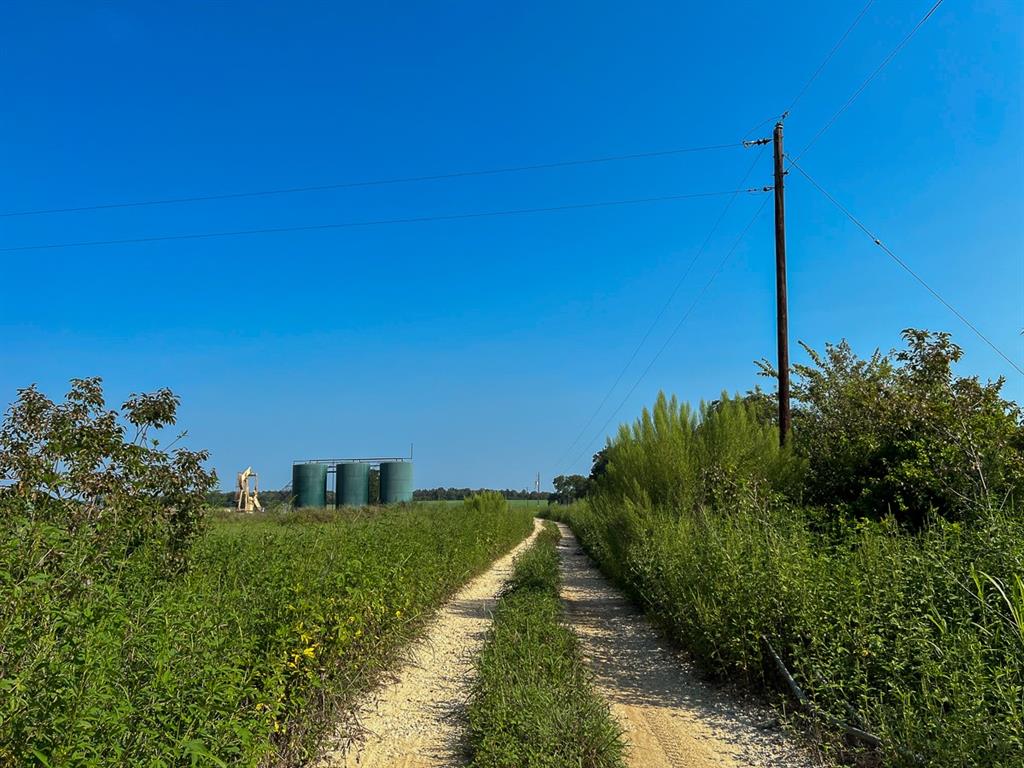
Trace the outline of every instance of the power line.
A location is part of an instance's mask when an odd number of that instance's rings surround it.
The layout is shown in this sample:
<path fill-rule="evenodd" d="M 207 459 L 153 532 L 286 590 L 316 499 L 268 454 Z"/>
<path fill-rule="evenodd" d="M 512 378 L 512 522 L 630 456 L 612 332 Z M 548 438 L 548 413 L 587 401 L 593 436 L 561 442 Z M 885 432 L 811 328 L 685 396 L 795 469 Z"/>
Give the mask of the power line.
<path fill-rule="evenodd" d="M 743 134 L 743 138 L 745 141 L 756 131 L 769 124 L 786 119 L 797 103 L 804 95 L 845 42 L 848 37 L 864 17 L 875 0 L 868 0 L 861 10 L 845 31 L 838 39 L 831 49 L 793 99 L 786 110 L 779 115 L 775 115 L 758 124 Z"/>
<path fill-rule="evenodd" d="M 790 163 L 822 194 L 879 247 L 903 269 L 908 273 L 969 328 L 983 341 L 1009 364 L 1020 373 L 1024 375 L 1024 370 L 1011 359 L 959 311 L 954 307 L 933 288 L 916 272 L 890 249 L 870 230 L 845 207 L 806 172 L 796 161 L 791 159 Z"/>
<path fill-rule="evenodd" d="M 762 203 L 721 260 L 716 268 L 667 338 L 622 400 L 608 418 L 594 438 L 586 444 L 583 452 L 577 455 L 570 465 L 575 465 L 586 453 L 605 433 L 607 428 L 624 406 L 657 361 L 678 333 L 696 306 L 732 256 L 766 206 L 770 198 L 765 197 Z"/>
<path fill-rule="evenodd" d="M 847 100 L 827 121 L 797 155 L 797 158 L 802 157 L 835 122 L 854 102 L 868 86 L 909 42 L 919 30 L 937 10 L 944 0 L 937 0 L 910 31 L 889 53 L 876 68 L 860 85 Z"/>
<path fill-rule="evenodd" d="M 328 230 L 375 226 L 445 221 L 542 213 L 673 201 L 731 195 L 743 192 L 758 193 L 760 189 L 711 192 L 682 194 L 552 206 L 454 214 L 370 220 L 312 225 L 265 228 L 131 238 L 17 246 L 0 248 L 0 252 L 14 252 L 110 245 L 138 244 L 156 242 L 190 240 L 236 236 Z"/>
<path fill-rule="evenodd" d="M 827 65 L 862 19 L 873 4 L 874 0 L 868 0 L 857 16 L 843 34 L 838 40 L 808 80 L 794 98 L 785 112 L 787 114 L 791 111 Z"/>
<path fill-rule="evenodd" d="M 734 195 L 728 202 L 695 256 L 690 262 L 680 280 L 673 289 L 669 297 L 646 332 L 597 408 L 588 419 L 579 433 L 554 464 L 560 464 L 565 455 L 569 454 L 583 436 L 590 425 L 604 407 L 617 386 L 673 300 L 682 284 L 688 276 L 696 261 L 705 249 L 708 243 L 735 199 Z M 748 142 L 749 137 L 767 125 L 785 119 L 789 113 L 818 77 L 868 11 L 874 0 L 868 0 L 859 13 L 798 92 L 786 110 L 780 115 L 774 115 L 752 127 L 743 134 L 743 146 L 750 146 L 756 143 L 766 144 L 768 141 Z M 742 187 L 763 153 L 762 149 L 740 183 Z"/>
<path fill-rule="evenodd" d="M 875 78 L 895 57 L 938 8 L 944 0 L 938 0 L 934 4 L 915 26 L 885 58 L 882 62 L 861 84 L 853 94 L 829 119 L 799 154 L 804 154 L 852 104 Z M 744 134 L 744 145 L 754 144 L 745 140 L 753 133 L 774 120 L 784 120 L 813 84 L 872 6 L 874 0 L 868 0 L 825 57 L 797 93 L 786 110 L 776 118 L 771 118 L 759 124 Z M 605 423 L 596 439 L 600 437 L 650 369 L 692 310 L 692 305 L 669 338 L 659 351 L 622 402 Z M 765 201 L 734 245 L 734 249 L 766 205 Z M 636 356 L 638 350 L 633 353 L 627 365 L 627 369 Z M 698 297 L 699 298 L 714 279 L 716 272 Z M 607 394 L 598 410 L 602 408 L 608 397 Z M 572 463 L 575 464 L 584 454 L 580 454 Z M 622 376 L 621 372 L 613 388 L 618 384 Z M 644 342 L 650 333 L 650 329 L 645 336 Z M 573 445 L 579 440 L 578 436 Z M 659 320 L 664 310 L 659 315 Z"/>
<path fill-rule="evenodd" d="M 783 120 L 788 116 L 788 112 L 785 112 L 778 115 L 774 115 L 757 124 L 743 134 L 743 142 L 744 146 L 748 147 L 756 143 L 748 140 L 751 135 L 768 125 Z"/>
<path fill-rule="evenodd" d="M 738 196 L 738 192 L 731 196 L 721 211 L 701 245 L 678 280 L 664 303 L 603 398 L 574 439 L 553 464 L 557 467 L 579 442 L 607 403 L 613 393 L 670 306 L 698 260 L 704 252 L 713 236 Z M 740 187 L 744 185 L 764 152 L 763 147 L 756 155 L 740 182 Z"/>
<path fill-rule="evenodd" d="M 857 15 L 799 91 L 790 103 L 789 107 L 782 113 L 768 118 L 743 133 L 744 146 L 769 143 L 767 139 L 756 142 L 746 141 L 750 136 L 765 126 L 785 119 L 828 64 L 869 10 L 875 0 L 868 0 Z M 571 451 L 604 406 L 628 369 L 675 296 L 680 286 L 691 270 L 697 258 L 702 252 L 735 198 L 733 197 L 718 218 L 697 254 L 688 266 L 681 280 L 675 287 L 666 303 L 659 312 L 655 320 L 646 332 L 624 367 L 594 413 L 590 417 L 580 432 L 556 463 L 560 463 L 562 457 Z M 741 185 L 745 183 L 753 167 L 752 166 L 742 180 Z M 761 156 L 763 150 L 755 159 L 755 164 Z"/>
<path fill-rule="evenodd" d="M 266 190 L 170 198 L 22 211 L 0 212 L 0 218 L 7 218 L 112 209 L 179 204 L 304 193 L 354 188 L 402 184 L 560 168 L 648 158 L 652 158 L 741 147 L 742 142 L 731 143 L 605 156 L 584 159 L 443 173 L 439 174 L 415 176 L 282 188 Z"/>

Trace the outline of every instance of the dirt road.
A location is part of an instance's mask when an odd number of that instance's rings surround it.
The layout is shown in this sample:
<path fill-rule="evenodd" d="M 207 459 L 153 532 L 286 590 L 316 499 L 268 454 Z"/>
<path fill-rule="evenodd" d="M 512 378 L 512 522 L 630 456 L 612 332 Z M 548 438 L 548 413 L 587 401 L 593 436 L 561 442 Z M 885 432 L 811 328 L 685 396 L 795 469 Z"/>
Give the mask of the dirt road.
<path fill-rule="evenodd" d="M 330 751 L 319 764 L 323 768 L 449 768 L 461 764 L 461 739 L 465 722 L 464 708 L 469 695 L 474 662 L 481 649 L 499 591 L 511 575 L 513 558 L 533 541 L 542 524 L 537 520 L 531 536 L 498 561 L 486 572 L 469 583 L 441 610 L 423 638 L 410 649 L 407 663 L 397 672 L 394 680 L 371 692 L 357 707 L 356 716 L 365 733 L 358 740 Z"/>
<path fill-rule="evenodd" d="M 731 768 L 741 766 L 761 768 L 807 768 L 817 763 L 787 742 L 778 730 L 764 729 L 763 724 L 773 719 L 771 712 L 758 706 L 738 702 L 734 693 L 713 687 L 696 676 L 690 664 L 662 640 L 643 615 L 607 581 L 580 548 L 569 527 L 559 524 L 562 534 L 559 550 L 563 571 L 562 595 L 571 625 L 581 640 L 586 658 L 595 674 L 598 691 L 609 701 L 614 716 L 623 727 L 629 747 L 629 766 L 639 768 Z"/>

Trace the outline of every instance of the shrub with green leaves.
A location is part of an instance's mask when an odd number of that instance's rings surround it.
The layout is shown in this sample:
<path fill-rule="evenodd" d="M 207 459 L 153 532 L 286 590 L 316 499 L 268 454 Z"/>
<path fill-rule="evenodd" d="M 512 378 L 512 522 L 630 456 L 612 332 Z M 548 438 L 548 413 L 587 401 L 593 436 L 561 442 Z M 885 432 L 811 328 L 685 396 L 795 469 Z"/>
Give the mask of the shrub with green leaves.
<path fill-rule="evenodd" d="M 607 704 L 595 693 L 575 635 L 563 623 L 563 610 L 559 595 L 558 528 L 548 522 L 532 547 L 517 558 L 513 575 L 498 604 L 491 629 L 477 665 L 478 674 L 469 708 L 469 737 L 473 768 L 623 768 L 623 748 L 619 728 L 612 718 Z"/>
<path fill-rule="evenodd" d="M 73 564 L 82 580 L 94 572 L 119 568 L 123 560 L 142 548 L 161 561 L 164 569 L 182 568 L 190 544 L 201 528 L 206 494 L 217 478 L 202 467 L 208 453 L 179 447 L 171 451 L 161 450 L 156 432 L 175 423 L 179 399 L 167 388 L 150 394 L 134 394 L 117 410 L 106 409 L 100 378 L 75 379 L 64 403 L 54 403 L 33 386 L 21 390 L 0 426 L 0 498 L 0 519 L 7 533 L 20 541 L 26 554 L 22 567 L 52 575 L 66 569 L 69 546 L 83 558 Z M 43 554 L 40 562 L 28 556 L 37 548 Z"/>
<path fill-rule="evenodd" d="M 801 466 L 789 451 L 780 449 L 777 428 L 761 420 L 755 405 L 742 397 L 730 397 L 726 392 L 715 403 L 701 403 L 698 410 L 660 393 L 652 409 L 645 408 L 633 425 L 623 425 L 602 453 L 602 471 L 595 479 L 593 493 L 621 501 L 684 509 L 717 504 L 747 494 L 791 487 L 799 478 Z"/>
<path fill-rule="evenodd" d="M 958 520 L 992 503 L 1001 504 L 1008 497 L 1019 498 L 1024 490 L 1024 415 L 1017 404 L 1002 398 L 1003 379 L 983 383 L 977 376 L 957 376 L 953 370 L 964 354 L 952 341 L 949 334 L 907 329 L 902 333 L 907 348 L 860 359 L 846 342 L 827 346 L 823 355 L 805 346 L 812 363 L 794 365 L 793 400 L 794 450 L 807 461 L 802 493 L 805 502 L 875 519 L 890 515 L 912 527 L 921 525 L 929 515 L 936 514 Z M 775 375 L 768 364 L 761 364 L 767 374 Z"/>

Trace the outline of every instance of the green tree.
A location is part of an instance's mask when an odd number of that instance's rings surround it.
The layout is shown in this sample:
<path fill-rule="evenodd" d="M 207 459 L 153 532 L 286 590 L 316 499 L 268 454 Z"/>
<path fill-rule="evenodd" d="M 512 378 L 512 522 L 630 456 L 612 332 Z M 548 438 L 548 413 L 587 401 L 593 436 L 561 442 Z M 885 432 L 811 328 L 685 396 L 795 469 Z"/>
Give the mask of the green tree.
<path fill-rule="evenodd" d="M 607 471 L 609 459 L 609 448 L 606 446 L 593 455 L 592 462 L 592 466 L 589 478 L 591 485 L 596 484 Z"/>
<path fill-rule="evenodd" d="M 189 545 L 200 530 L 207 493 L 217 478 L 203 467 L 208 453 L 178 448 L 163 451 L 154 432 L 174 424 L 179 398 L 166 388 L 150 394 L 133 394 L 118 410 L 106 410 L 100 378 L 74 379 L 64 402 L 54 403 L 33 386 L 21 390 L 0 427 L 0 476 L 6 484 L 0 491 L 0 524 L 12 538 L 42 536 L 85 543 L 91 566 L 112 566 L 146 545 L 172 570 L 183 565 Z M 55 544 L 47 555 L 47 562 L 56 564 L 67 547 Z"/>
<path fill-rule="evenodd" d="M 589 479 L 582 475 L 557 475 L 553 480 L 555 492 L 549 499 L 560 504 L 569 504 L 586 496 L 590 487 Z"/>
<path fill-rule="evenodd" d="M 813 361 L 808 365 L 793 365 L 794 447 L 807 461 L 804 500 L 814 504 L 847 509 L 858 516 L 881 517 L 889 513 L 916 528 L 932 512 L 952 520 L 972 515 L 979 505 L 1001 501 L 1024 490 L 1024 426 L 1020 406 L 1002 397 L 1003 379 L 982 383 L 977 376 L 956 376 L 952 368 L 964 355 L 947 333 L 908 329 L 903 332 L 906 348 L 883 355 L 877 351 L 868 359 L 859 359 L 846 341 L 827 346 L 823 355 L 803 345 Z M 766 374 L 774 375 L 769 365 L 761 364 Z"/>

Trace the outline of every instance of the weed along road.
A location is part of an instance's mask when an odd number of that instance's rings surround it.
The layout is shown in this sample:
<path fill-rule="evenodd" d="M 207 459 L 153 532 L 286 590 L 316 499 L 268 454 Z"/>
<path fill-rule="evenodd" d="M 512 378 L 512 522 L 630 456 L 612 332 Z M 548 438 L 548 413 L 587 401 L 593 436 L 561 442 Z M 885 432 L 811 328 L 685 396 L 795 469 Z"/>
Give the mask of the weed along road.
<path fill-rule="evenodd" d="M 514 557 L 532 543 L 541 527 L 540 521 L 535 521 L 532 534 L 509 553 L 497 560 L 489 570 L 469 583 L 442 609 L 421 640 L 408 650 L 408 660 L 391 680 L 357 703 L 354 716 L 356 736 L 346 742 L 336 743 L 318 765 L 323 768 L 448 768 L 461 763 L 464 711 L 469 695 L 474 661 L 483 643 L 500 590 L 511 575 Z"/>
<path fill-rule="evenodd" d="M 765 731 L 760 725 L 773 719 L 773 713 L 756 705 L 740 702 L 731 692 L 716 688 L 696 677 L 686 659 L 668 645 L 627 598 L 613 587 L 584 553 L 569 527 L 559 522 L 562 537 L 558 545 L 562 571 L 562 594 L 568 621 L 582 643 L 584 656 L 593 672 L 597 691 L 606 698 L 627 742 L 627 763 L 632 768 L 808 768 L 818 763 L 786 741 L 778 730 Z"/>

